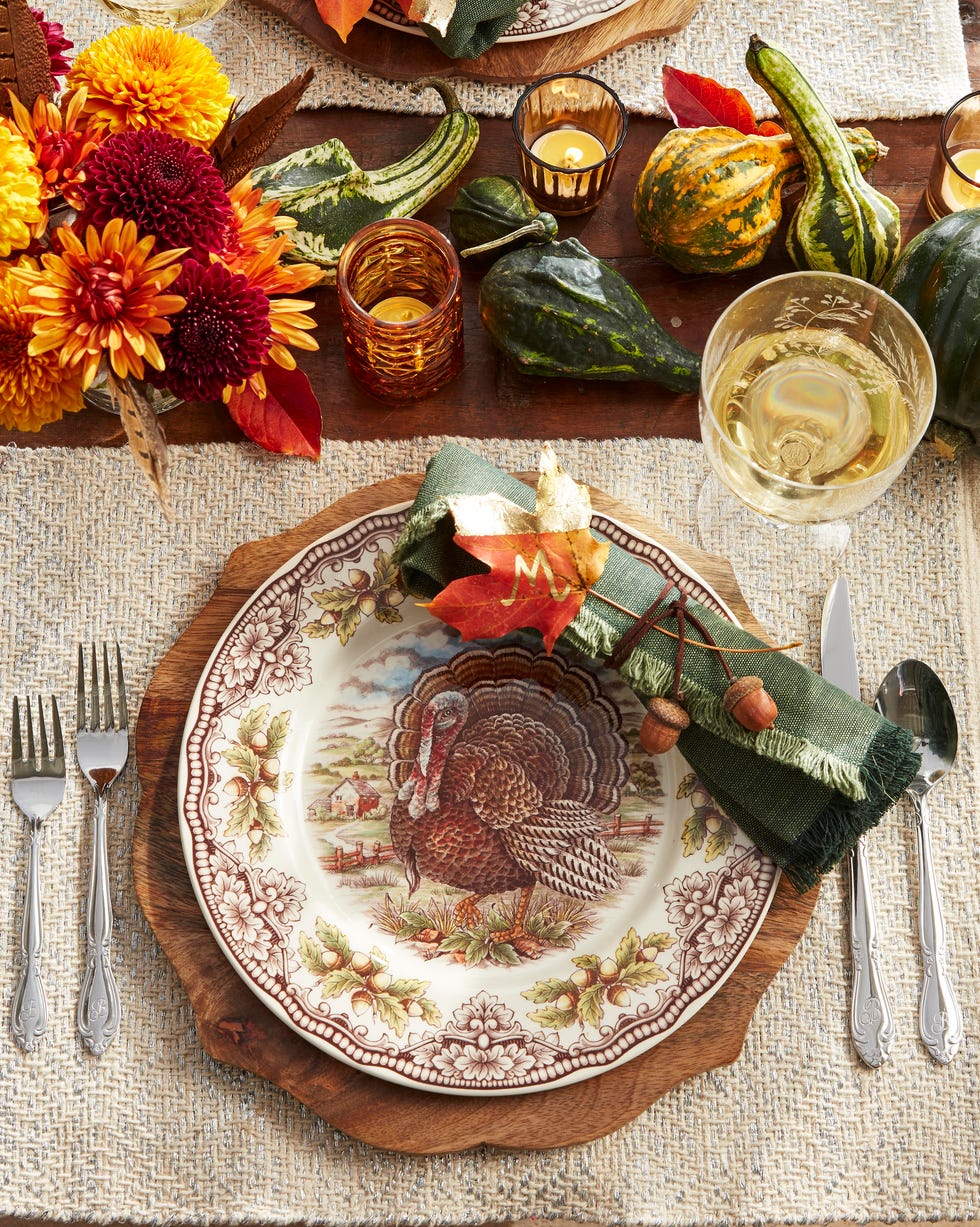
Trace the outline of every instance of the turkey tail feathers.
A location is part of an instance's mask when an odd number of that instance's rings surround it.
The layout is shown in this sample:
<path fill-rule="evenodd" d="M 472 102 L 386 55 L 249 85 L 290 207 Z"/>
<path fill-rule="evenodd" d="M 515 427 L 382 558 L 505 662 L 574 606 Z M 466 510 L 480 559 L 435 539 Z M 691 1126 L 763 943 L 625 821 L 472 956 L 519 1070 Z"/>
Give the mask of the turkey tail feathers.
<path fill-rule="evenodd" d="M 504 645 L 496 648 L 466 648 L 446 663 L 420 673 L 410 693 L 400 700 L 393 712 L 394 728 L 388 742 L 390 760 L 389 781 L 397 790 L 409 775 L 418 750 L 423 709 L 437 695 L 451 689 L 464 693 L 469 703 L 468 727 L 495 716 L 517 713 L 555 732 L 563 743 L 569 779 L 568 797 L 604 814 L 616 811 L 628 777 L 627 747 L 617 707 L 602 694 L 594 674 L 560 655 L 534 651 L 518 645 Z"/>

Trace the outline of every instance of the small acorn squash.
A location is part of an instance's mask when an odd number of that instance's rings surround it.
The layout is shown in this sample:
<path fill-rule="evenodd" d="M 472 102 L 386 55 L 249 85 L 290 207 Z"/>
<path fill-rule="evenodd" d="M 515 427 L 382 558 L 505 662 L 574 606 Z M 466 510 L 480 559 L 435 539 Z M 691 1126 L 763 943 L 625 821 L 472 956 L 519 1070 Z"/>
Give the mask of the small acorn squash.
<path fill-rule="evenodd" d="M 479 305 L 481 320 L 495 345 L 526 375 L 604 380 L 651 380 L 676 391 L 695 391 L 699 385 L 701 357 L 679 343 L 658 323 L 634 288 L 612 267 L 589 252 L 576 238 L 535 245 L 508 252 L 493 265 L 480 284 Z"/>
<path fill-rule="evenodd" d="M 763 259 L 782 218 L 782 190 L 804 178 L 803 159 L 789 132 L 773 136 L 747 135 L 725 126 L 671 129 L 653 151 L 637 183 L 633 201 L 633 214 L 640 236 L 652 252 L 678 270 L 687 273 L 726 273 L 753 267 Z M 866 129 L 845 130 L 846 139 L 860 166 L 867 168 L 887 152 Z"/>
<path fill-rule="evenodd" d="M 980 446 L 980 208 L 951 213 L 918 234 L 909 243 L 883 283 L 883 288 L 913 315 L 925 335 L 934 356 L 937 372 L 936 418 L 966 431 L 974 449 Z"/>

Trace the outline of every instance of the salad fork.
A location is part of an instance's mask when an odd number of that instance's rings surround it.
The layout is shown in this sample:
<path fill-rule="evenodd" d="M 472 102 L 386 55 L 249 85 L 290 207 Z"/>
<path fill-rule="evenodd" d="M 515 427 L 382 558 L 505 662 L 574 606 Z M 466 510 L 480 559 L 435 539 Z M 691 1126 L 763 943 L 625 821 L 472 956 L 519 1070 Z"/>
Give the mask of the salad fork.
<path fill-rule="evenodd" d="M 13 698 L 11 746 L 11 789 L 14 801 L 26 818 L 29 834 L 29 847 L 26 890 L 22 927 L 20 972 L 11 1007 L 11 1024 L 15 1041 L 26 1051 L 35 1051 L 47 1027 L 47 1003 L 40 967 L 43 933 L 40 888 L 40 841 L 43 821 L 64 799 L 66 774 L 63 739 L 56 698 L 51 696 L 53 753 L 50 752 L 42 702 L 37 696 L 40 755 L 37 754 L 30 698 L 26 704 L 27 755 L 23 750 L 19 699 Z"/>
<path fill-rule="evenodd" d="M 108 862 L 106 830 L 108 793 L 126 764 L 128 756 L 128 715 L 121 653 L 117 643 L 115 657 L 117 717 L 113 702 L 108 645 L 102 647 L 102 675 L 100 680 L 96 648 L 93 643 L 88 720 L 86 716 L 85 660 L 82 645 L 78 645 L 76 758 L 83 774 L 95 792 L 93 847 L 86 920 L 88 950 L 86 966 L 77 1013 L 77 1025 L 83 1041 L 93 1054 L 101 1055 L 117 1033 L 120 1020 L 120 1000 L 111 964 L 112 909 L 108 881 Z"/>

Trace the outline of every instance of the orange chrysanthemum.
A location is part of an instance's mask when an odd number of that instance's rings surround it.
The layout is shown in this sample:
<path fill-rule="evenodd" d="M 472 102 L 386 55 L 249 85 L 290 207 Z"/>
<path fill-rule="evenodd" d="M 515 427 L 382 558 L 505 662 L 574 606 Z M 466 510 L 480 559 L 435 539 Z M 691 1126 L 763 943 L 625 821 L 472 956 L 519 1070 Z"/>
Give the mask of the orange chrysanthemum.
<path fill-rule="evenodd" d="M 232 222 L 229 228 L 225 251 L 221 253 L 222 260 L 234 271 L 240 272 L 251 258 L 263 252 L 281 232 L 296 228 L 295 218 L 279 214 L 280 202 L 275 200 L 264 200 L 261 189 L 252 188 L 250 176 L 246 176 L 228 190 L 228 197 L 232 207 Z"/>
<path fill-rule="evenodd" d="M 289 234 L 283 233 L 261 245 L 259 251 L 234 266 L 246 276 L 250 285 L 260 289 L 269 297 L 269 318 L 270 342 L 262 364 L 273 362 L 285 369 L 295 369 L 296 361 L 288 346 L 311 351 L 318 349 L 318 344 L 309 333 L 315 326 L 315 320 L 304 312 L 316 305 L 312 301 L 280 296 L 298 293 L 322 281 L 324 277 L 323 270 L 310 263 L 281 264 L 281 257 L 293 246 Z M 266 394 L 265 382 L 261 368 L 245 382 L 263 399 Z M 226 401 L 232 389 L 227 388 L 224 395 Z"/>
<path fill-rule="evenodd" d="M 77 210 L 83 206 L 78 187 L 84 179 L 83 162 L 99 143 L 99 139 L 91 130 L 79 126 L 85 103 L 86 91 L 82 88 L 73 95 L 64 112 L 42 94 L 37 97 L 32 114 L 11 94 L 10 99 L 15 125 L 33 149 L 34 157 L 43 180 L 42 195 L 44 202 L 60 195 L 69 206 Z"/>
<path fill-rule="evenodd" d="M 62 365 L 80 368 L 83 389 L 90 386 L 105 355 L 117 377 L 144 377 L 144 362 L 161 371 L 164 361 L 155 337 L 166 335 L 171 327 L 165 317 L 179 311 L 186 303 L 179 295 L 164 293 L 180 273 L 183 248 L 154 253 L 154 236 L 139 239 L 135 223 L 113 218 L 100 233 L 92 226 L 87 230 L 84 244 L 68 227 L 60 227 L 55 236 L 61 251 L 43 255 L 40 270 L 19 269 L 13 274 L 26 284 L 30 297 L 25 311 L 36 316 L 30 350 L 32 356 L 57 351 Z"/>
<path fill-rule="evenodd" d="M 210 51 L 190 34 L 161 27 L 122 26 L 94 43 L 78 56 L 65 82 L 69 98 L 83 87 L 87 93 L 83 112 L 91 125 L 104 132 L 118 132 L 153 126 L 207 149 L 223 127 L 233 101 L 228 89 L 228 81 Z"/>
<path fill-rule="evenodd" d="M 35 163 L 33 152 L 27 140 L 9 121 L 0 115 L 0 234 L 0 257 L 26 249 L 34 238 L 43 233 L 47 216 L 41 206 L 42 186 L 40 173 Z"/>
<path fill-rule="evenodd" d="M 37 263 L 24 256 L 17 266 L 0 264 L 0 424 L 3 428 L 33 432 L 58 419 L 66 412 L 76 412 L 83 407 L 80 373 L 74 369 L 63 367 L 56 353 L 30 354 L 33 319 L 24 309 L 27 302 L 27 287 L 12 275 L 15 268 L 37 271 Z"/>

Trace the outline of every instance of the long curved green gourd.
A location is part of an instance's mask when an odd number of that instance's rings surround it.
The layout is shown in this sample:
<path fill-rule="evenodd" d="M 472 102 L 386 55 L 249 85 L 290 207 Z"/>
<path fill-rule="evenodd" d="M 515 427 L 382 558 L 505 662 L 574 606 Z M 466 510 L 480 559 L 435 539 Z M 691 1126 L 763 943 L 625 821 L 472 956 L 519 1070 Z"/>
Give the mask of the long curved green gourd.
<path fill-rule="evenodd" d="M 300 150 L 253 172 L 252 181 L 268 198 L 280 201 L 280 213 L 293 217 L 298 225 L 291 233 L 297 258 L 319 263 L 334 274 L 341 251 L 349 238 L 366 224 L 385 218 L 410 217 L 451 182 L 471 157 L 479 137 L 478 121 L 462 109 L 452 88 L 440 79 L 426 79 L 413 86 L 414 93 L 428 86 L 437 90 L 447 111 L 428 138 L 404 158 L 391 165 L 371 171 L 361 170 L 344 144 L 337 138 Z"/>
<path fill-rule="evenodd" d="M 804 196 L 789 224 L 786 248 L 798 268 L 842 272 L 878 285 L 897 256 L 901 246 L 901 221 L 897 204 L 867 184 L 844 137 L 820 98 L 788 57 L 753 34 L 746 58 L 749 73 L 771 98 L 803 158 L 807 181 Z"/>

